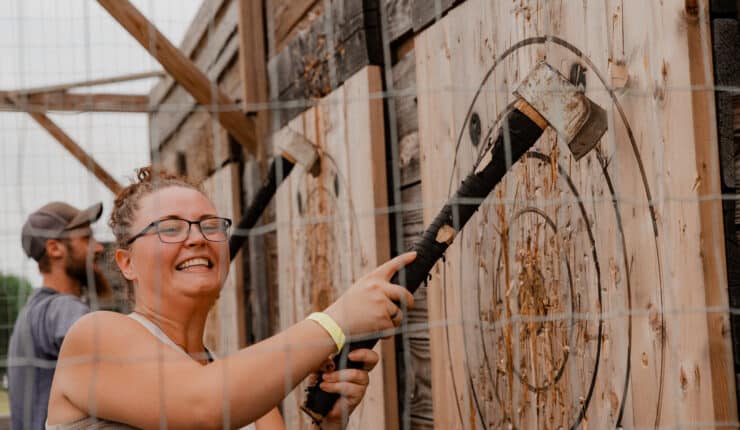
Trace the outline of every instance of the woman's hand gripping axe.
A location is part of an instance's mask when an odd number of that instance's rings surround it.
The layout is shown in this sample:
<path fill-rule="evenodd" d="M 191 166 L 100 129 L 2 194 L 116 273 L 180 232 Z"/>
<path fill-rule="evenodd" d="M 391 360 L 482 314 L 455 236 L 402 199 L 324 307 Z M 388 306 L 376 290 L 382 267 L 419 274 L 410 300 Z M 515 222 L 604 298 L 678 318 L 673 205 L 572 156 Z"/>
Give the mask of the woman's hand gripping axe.
<path fill-rule="evenodd" d="M 412 293 L 422 284 L 437 261 L 442 256 L 457 234 L 477 210 L 482 202 L 502 179 L 510 167 L 506 161 L 506 146 L 510 144 L 510 160 L 513 165 L 533 146 L 548 126 L 553 127 L 569 147 L 576 160 L 581 159 L 598 143 L 607 129 L 606 111 L 584 96 L 582 91 L 546 62 L 540 62 L 527 76 L 514 93 L 517 99 L 507 114 L 490 151 L 485 154 L 473 172 L 465 178 L 453 197 L 446 204 L 420 238 L 411 248 L 418 253 L 416 259 L 393 277 L 390 282 L 405 286 Z M 319 387 L 321 375 L 314 386 L 307 387 L 307 397 L 302 409 L 319 423 L 332 408 L 338 398 L 337 394 L 323 392 Z M 348 352 L 355 349 L 372 348 L 377 341 L 377 337 L 352 342 L 333 358 L 336 368 L 360 368 L 362 364 L 347 360 Z"/>

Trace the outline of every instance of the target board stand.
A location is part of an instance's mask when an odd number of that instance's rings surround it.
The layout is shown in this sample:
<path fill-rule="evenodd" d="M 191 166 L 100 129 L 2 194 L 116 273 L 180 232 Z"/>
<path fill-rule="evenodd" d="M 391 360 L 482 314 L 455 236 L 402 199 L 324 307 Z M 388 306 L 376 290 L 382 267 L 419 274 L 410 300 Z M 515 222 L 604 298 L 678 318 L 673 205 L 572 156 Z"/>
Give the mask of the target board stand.
<path fill-rule="evenodd" d="M 609 0 L 594 2 L 490 1 L 468 0 L 415 39 L 424 222 L 429 223 L 489 146 L 518 83 L 542 59 L 585 86 L 586 95 L 608 111 L 609 130 L 595 149 L 578 163 L 552 130 L 547 131 L 533 149 L 515 164 L 449 248 L 444 262 L 437 263 L 428 284 L 435 428 L 520 428 L 533 429 L 642 427 L 653 428 L 683 424 L 704 427 L 737 420 L 726 310 L 726 294 L 721 301 L 724 257 L 711 249 L 721 246 L 722 236 L 711 235 L 700 201 L 701 183 L 715 181 L 701 168 L 709 143 L 698 140 L 714 118 L 711 109 L 697 109 L 699 96 L 688 89 L 698 80 L 694 63 L 711 62 L 710 53 L 695 55 L 701 39 L 700 19 L 691 17 L 684 1 L 640 2 Z"/>
<path fill-rule="evenodd" d="M 324 310 L 360 277 L 372 270 L 389 257 L 389 229 L 387 215 L 387 192 L 382 99 L 376 96 L 383 91 L 379 67 L 368 66 L 354 75 L 313 107 L 294 119 L 274 136 L 276 147 L 284 140 L 289 141 L 292 132 L 301 134 L 318 147 L 320 155 L 320 173 L 315 177 L 298 165 L 278 190 L 276 197 L 276 216 L 278 245 L 280 322 L 283 329 L 301 320 L 312 312 Z M 382 360 L 370 374 L 370 383 L 363 401 L 353 414 L 348 428 L 397 428 L 397 402 L 395 380 L 395 359 L 392 340 L 381 342 L 376 348 Z M 304 385 L 300 385 L 283 401 L 286 427 L 292 429 L 307 428 L 308 419 L 298 408 L 305 398 Z"/>

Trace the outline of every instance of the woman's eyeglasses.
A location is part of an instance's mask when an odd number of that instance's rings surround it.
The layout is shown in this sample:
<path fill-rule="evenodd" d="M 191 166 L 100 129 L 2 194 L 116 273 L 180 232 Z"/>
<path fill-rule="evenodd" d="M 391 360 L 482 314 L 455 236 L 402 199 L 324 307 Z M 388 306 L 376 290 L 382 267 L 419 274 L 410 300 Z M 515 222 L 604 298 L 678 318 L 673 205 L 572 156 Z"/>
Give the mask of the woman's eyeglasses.
<path fill-rule="evenodd" d="M 166 243 L 176 243 L 183 242 L 190 236 L 190 229 L 193 224 L 197 224 L 201 233 L 206 240 L 217 242 L 223 242 L 229 239 L 229 229 L 232 223 L 231 219 L 218 217 L 208 217 L 198 221 L 194 221 L 178 218 L 170 218 L 154 221 L 126 242 L 127 247 L 137 239 L 155 230 L 161 242 Z"/>

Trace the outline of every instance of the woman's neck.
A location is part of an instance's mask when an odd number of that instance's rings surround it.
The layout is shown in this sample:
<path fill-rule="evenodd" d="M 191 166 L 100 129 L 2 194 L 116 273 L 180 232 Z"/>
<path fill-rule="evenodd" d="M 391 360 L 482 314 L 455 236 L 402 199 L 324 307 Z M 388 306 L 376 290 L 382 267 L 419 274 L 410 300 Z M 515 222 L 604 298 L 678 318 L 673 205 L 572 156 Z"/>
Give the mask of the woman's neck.
<path fill-rule="evenodd" d="M 203 342 L 203 338 L 208 311 L 206 308 L 198 308 L 184 309 L 180 306 L 175 312 L 175 309 L 167 309 L 163 306 L 153 307 L 149 305 L 144 301 L 137 300 L 134 312 L 145 317 L 160 328 L 173 342 L 189 354 L 201 362 L 206 362 L 205 352 Z"/>

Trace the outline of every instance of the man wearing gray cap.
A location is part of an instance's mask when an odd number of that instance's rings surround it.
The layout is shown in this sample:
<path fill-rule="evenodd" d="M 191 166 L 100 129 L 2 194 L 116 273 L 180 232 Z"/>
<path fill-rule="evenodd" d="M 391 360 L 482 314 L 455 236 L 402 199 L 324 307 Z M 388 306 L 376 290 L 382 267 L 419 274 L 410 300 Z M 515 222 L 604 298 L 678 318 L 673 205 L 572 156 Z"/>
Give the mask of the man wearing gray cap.
<path fill-rule="evenodd" d="M 98 203 L 82 211 L 62 202 L 52 202 L 32 213 L 25 222 L 22 231 L 22 245 L 26 254 L 37 262 L 43 279 L 43 287 L 37 288 L 19 314 L 11 337 L 8 354 L 8 377 L 12 425 L 12 429 L 44 429 L 47 414 L 48 400 L 56 362 L 61 344 L 68 330 L 75 321 L 91 310 L 80 298 L 85 288 L 94 287 L 97 292 L 107 285 L 94 264 L 95 257 L 103 251 L 102 245 L 95 241 L 90 225 L 101 217 L 102 204 Z"/>

